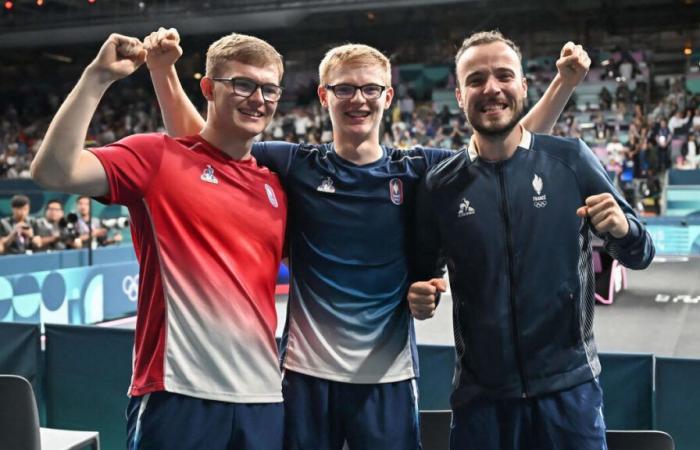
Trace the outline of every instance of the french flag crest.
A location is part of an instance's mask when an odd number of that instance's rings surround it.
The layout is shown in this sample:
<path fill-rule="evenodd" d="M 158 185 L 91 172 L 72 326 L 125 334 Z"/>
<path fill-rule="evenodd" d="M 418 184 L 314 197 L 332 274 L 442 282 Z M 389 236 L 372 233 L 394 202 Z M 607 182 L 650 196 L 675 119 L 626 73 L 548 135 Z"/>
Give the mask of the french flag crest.
<path fill-rule="evenodd" d="M 390 198 L 392 202 L 396 205 L 401 205 L 403 202 L 403 191 L 402 180 L 395 178 L 390 180 L 389 186 L 390 190 Z"/>

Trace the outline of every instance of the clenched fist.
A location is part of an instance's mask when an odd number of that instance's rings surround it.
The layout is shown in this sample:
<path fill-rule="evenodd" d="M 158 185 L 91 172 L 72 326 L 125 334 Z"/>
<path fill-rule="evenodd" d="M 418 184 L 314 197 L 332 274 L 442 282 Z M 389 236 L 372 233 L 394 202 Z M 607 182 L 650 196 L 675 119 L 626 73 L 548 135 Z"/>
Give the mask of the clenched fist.
<path fill-rule="evenodd" d="M 577 86 L 585 77 L 590 67 L 591 59 L 581 45 L 577 45 L 570 41 L 563 46 L 560 56 L 556 63 L 559 74 L 564 84 L 573 87 Z"/>
<path fill-rule="evenodd" d="M 428 281 L 418 282 L 413 283 L 410 287 L 407 296 L 410 310 L 413 317 L 419 320 L 424 320 L 433 317 L 437 306 L 437 301 L 439 293 L 445 292 L 446 288 L 446 283 L 444 279 L 440 278 L 434 278 Z"/>
<path fill-rule="evenodd" d="M 580 217 L 589 217 L 591 223 L 599 233 L 608 233 L 618 239 L 626 236 L 629 230 L 629 224 L 627 218 L 618 204 L 610 192 L 591 196 L 585 199 L 585 206 L 579 207 L 576 214 Z"/>

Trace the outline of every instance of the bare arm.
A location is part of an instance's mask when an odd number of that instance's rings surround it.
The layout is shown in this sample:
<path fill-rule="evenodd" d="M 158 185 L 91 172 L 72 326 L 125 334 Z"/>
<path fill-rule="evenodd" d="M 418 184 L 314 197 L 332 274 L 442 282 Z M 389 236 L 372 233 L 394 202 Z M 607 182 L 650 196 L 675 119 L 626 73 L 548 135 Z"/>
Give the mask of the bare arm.
<path fill-rule="evenodd" d="M 571 42 L 567 42 L 562 49 L 560 57 L 556 64 L 559 71 L 542 97 L 526 116 L 521 120 L 526 129 L 538 133 L 551 133 L 553 128 L 576 87 L 586 77 L 591 61 L 587 53 L 580 45 L 575 45 Z"/>
<path fill-rule="evenodd" d="M 41 146 L 31 166 L 32 178 L 45 188 L 93 196 L 100 196 L 108 193 L 107 177 L 102 166 L 97 157 L 84 149 L 84 141 L 90 121 L 104 93 L 113 82 L 132 73 L 143 63 L 145 53 L 138 39 L 112 34 L 103 45 L 94 61 L 87 67 L 77 84 L 59 109 L 51 123 Z"/>
<path fill-rule="evenodd" d="M 148 51 L 146 62 L 150 72 L 152 81 L 161 110 L 164 124 L 169 135 L 176 136 L 182 136 L 195 134 L 201 131 L 204 126 L 205 122 L 184 91 L 177 74 L 174 64 L 182 54 L 182 50 L 179 44 L 180 40 L 178 32 L 173 28 L 167 29 L 161 28 L 156 32 L 152 33 L 144 39 L 144 45 Z"/>

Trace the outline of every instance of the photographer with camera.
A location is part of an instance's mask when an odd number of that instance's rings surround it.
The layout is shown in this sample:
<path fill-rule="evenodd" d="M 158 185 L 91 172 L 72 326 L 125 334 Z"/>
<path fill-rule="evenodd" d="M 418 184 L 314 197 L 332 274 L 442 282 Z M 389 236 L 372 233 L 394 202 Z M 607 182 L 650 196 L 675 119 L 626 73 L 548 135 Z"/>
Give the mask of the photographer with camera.
<path fill-rule="evenodd" d="M 38 251 L 47 251 L 82 248 L 82 242 L 80 238 L 80 233 L 77 226 L 78 218 L 76 214 L 70 213 L 65 217 L 62 203 L 56 199 L 52 199 L 47 204 L 45 212 L 45 216 L 37 220 L 38 231 L 38 235 L 40 239 Z"/>
<path fill-rule="evenodd" d="M 90 235 L 92 233 L 93 247 L 100 246 L 100 247 L 120 243 L 123 237 L 119 231 L 113 233 L 96 217 L 92 217 L 91 212 L 91 201 L 90 197 L 84 196 L 79 196 L 76 201 L 77 227 L 83 246 L 89 245 Z"/>
<path fill-rule="evenodd" d="M 35 221 L 29 217 L 30 205 L 29 198 L 23 195 L 15 195 L 11 199 L 12 216 L 0 220 L 0 249 L 3 254 L 19 254 L 30 253 L 40 246 L 39 238 L 37 235 L 37 226 Z"/>

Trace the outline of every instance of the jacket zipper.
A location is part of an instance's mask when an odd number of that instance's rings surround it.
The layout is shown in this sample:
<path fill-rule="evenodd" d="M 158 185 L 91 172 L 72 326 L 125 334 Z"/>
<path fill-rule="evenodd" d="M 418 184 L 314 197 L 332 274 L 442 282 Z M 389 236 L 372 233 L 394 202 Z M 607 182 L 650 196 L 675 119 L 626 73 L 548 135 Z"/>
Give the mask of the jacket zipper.
<path fill-rule="evenodd" d="M 528 389 L 527 384 L 519 341 L 518 323 L 516 315 L 516 303 L 514 294 L 515 290 L 513 272 L 513 255 L 510 219 L 508 213 L 508 205 L 506 193 L 505 178 L 503 170 L 504 166 L 502 161 L 496 164 L 501 194 L 501 208 L 505 227 L 507 256 L 507 265 L 509 284 L 509 296 L 511 311 L 511 316 L 513 343 L 521 383 L 522 393 L 522 398 L 528 398 Z"/>

